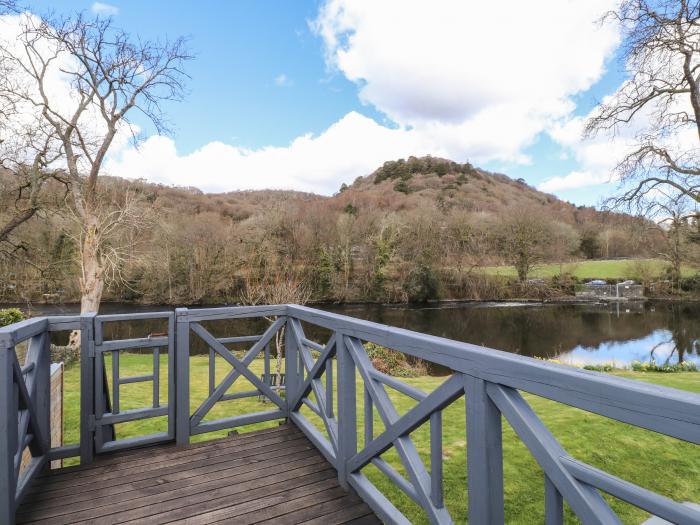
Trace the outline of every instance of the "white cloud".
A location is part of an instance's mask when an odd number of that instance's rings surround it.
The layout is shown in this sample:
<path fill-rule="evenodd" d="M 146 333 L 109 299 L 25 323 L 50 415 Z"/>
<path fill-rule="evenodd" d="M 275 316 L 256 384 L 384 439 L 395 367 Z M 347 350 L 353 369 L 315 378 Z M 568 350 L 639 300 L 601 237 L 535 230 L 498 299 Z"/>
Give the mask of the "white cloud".
<path fill-rule="evenodd" d="M 538 185 L 538 189 L 542 191 L 552 193 L 564 190 L 576 189 L 609 182 L 611 178 L 609 174 L 584 171 L 573 171 L 565 176 L 559 176 L 553 177 Z"/>
<path fill-rule="evenodd" d="M 148 139 L 138 149 L 126 148 L 116 153 L 106 164 L 106 171 L 112 174 L 133 178 L 143 178 L 162 183 L 187 186 L 194 185 L 206 191 L 225 191 L 241 189 L 294 189 L 326 194 L 337 191 L 342 182 L 351 182 L 355 177 L 369 173 L 387 159 L 407 156 L 411 154 L 423 155 L 435 151 L 446 155 L 438 143 L 410 131 L 387 128 L 356 112 L 350 112 L 317 137 L 310 134 L 299 137 L 286 147 L 267 147 L 253 150 L 241 148 L 219 142 L 213 142 L 187 155 L 178 154 L 175 144 L 170 138 L 155 136 Z"/>
<path fill-rule="evenodd" d="M 596 108 L 585 116 L 568 119 L 551 127 L 548 131 L 551 138 L 563 148 L 564 154 L 570 154 L 578 164 L 578 168 L 566 175 L 551 178 L 538 185 L 538 189 L 549 192 L 555 192 L 598 185 L 610 182 L 621 183 L 616 167 L 624 158 L 639 147 L 639 136 L 645 136 L 656 128 L 655 120 L 661 110 L 653 102 L 637 112 L 632 120 L 624 126 L 606 132 L 602 131 L 596 136 L 591 138 L 584 138 L 583 134 L 585 123 L 595 114 Z M 665 146 L 668 151 L 677 153 L 692 151 L 697 147 L 697 128 L 692 124 L 679 128 L 672 136 L 658 138 L 658 144 Z M 671 111 L 693 113 L 688 99 L 677 99 L 672 107 Z M 602 103 L 609 103 L 618 93 L 627 87 L 624 82 L 616 92 L 604 98 Z"/>
<path fill-rule="evenodd" d="M 94 2 L 91 7 L 91 11 L 95 14 L 103 16 L 115 16 L 119 14 L 119 8 L 113 5 L 101 2 Z"/>
<path fill-rule="evenodd" d="M 368 173 L 389 158 L 431 154 L 480 163 L 495 160 L 520 163 L 532 162 L 523 152 L 542 132 L 569 118 L 575 107 L 573 96 L 589 88 L 603 74 L 605 62 L 619 43 L 616 29 L 593 22 L 617 0 L 576 1 L 546 0 L 530 3 L 514 0 L 498 3 L 440 0 L 430 3 L 399 0 L 329 0 L 323 4 L 312 27 L 321 38 L 329 66 L 358 85 L 360 99 L 385 114 L 394 124 L 386 125 L 351 111 L 323 132 L 300 136 L 285 146 L 250 149 L 219 142 L 210 143 L 189 154 L 179 154 L 173 140 L 152 136 L 137 150 L 126 146 L 113 151 L 106 167 L 113 175 L 144 178 L 165 183 L 197 186 L 209 191 L 274 187 L 329 193 L 360 175 Z M 289 77 L 283 72 L 274 79 L 277 86 L 291 85 Z"/>
<path fill-rule="evenodd" d="M 41 116 L 41 96 L 34 80 L 14 61 L 6 60 L 6 66 L 11 71 L 6 78 L 6 83 L 14 92 L 14 110 L 10 118 L 0 120 L 0 156 L 11 151 L 10 158 L 19 156 L 18 160 L 34 157 L 34 146 L 42 144 L 35 136 L 32 140 L 32 134 L 41 128 L 47 131 L 52 128 Z M 74 114 L 80 102 L 73 85 L 75 75 L 80 69 L 80 63 L 65 51 L 56 51 L 55 44 L 42 40 L 35 44 L 33 50 L 49 63 L 44 76 L 43 89 L 53 111 L 65 121 L 69 121 Z M 22 42 L 28 36 L 24 35 L 25 28 L 37 26 L 41 20 L 28 12 L 17 15 L 0 16 L 0 44 L 3 49 L 3 55 L 15 57 L 29 68 L 29 58 Z M 97 105 L 93 104 L 83 112 L 78 122 L 82 134 L 88 144 L 93 143 L 95 138 L 104 136 L 107 128 Z M 123 148 L 128 146 L 132 134 L 127 126 L 120 127 L 114 140 L 115 147 Z M 65 160 L 61 156 L 53 165 L 65 167 Z M 58 149 L 59 139 L 53 139 L 53 147 Z M 138 134 L 139 126 L 132 125 L 130 129 Z M 38 62 L 37 55 L 31 54 L 34 63 Z M 85 169 L 86 165 L 79 162 L 80 168 Z"/>
<path fill-rule="evenodd" d="M 570 156 L 578 164 L 578 168 L 563 176 L 556 176 L 546 180 L 537 186 L 540 190 L 553 193 L 572 189 L 576 189 L 603 184 L 615 181 L 614 170 L 616 165 L 625 155 L 633 144 L 631 133 L 619 135 L 613 140 L 606 136 L 589 139 L 583 139 L 584 126 L 590 115 L 585 116 L 572 118 L 552 126 L 548 131 L 550 137 L 563 148 L 562 155 Z"/>
<path fill-rule="evenodd" d="M 617 46 L 619 39 L 617 27 L 595 23 L 600 15 L 615 5 L 615 0 L 594 0 L 583 2 L 564 2 L 557 0 L 494 2 L 467 2 L 460 0 L 437 0 L 429 4 L 402 0 L 328 0 L 311 26 L 323 39 L 329 64 L 359 86 L 361 99 L 382 111 L 398 124 L 418 128 L 430 127 L 435 133 L 470 132 L 479 136 L 479 148 L 470 154 L 487 159 L 517 160 L 522 149 L 556 120 L 568 116 L 575 107 L 570 97 L 589 88 L 603 74 L 605 61 Z"/>
<path fill-rule="evenodd" d="M 274 80 L 275 85 L 279 87 L 290 87 L 293 85 L 293 81 L 289 78 L 288 78 L 286 74 L 282 73 L 278 75 L 277 75 Z"/>

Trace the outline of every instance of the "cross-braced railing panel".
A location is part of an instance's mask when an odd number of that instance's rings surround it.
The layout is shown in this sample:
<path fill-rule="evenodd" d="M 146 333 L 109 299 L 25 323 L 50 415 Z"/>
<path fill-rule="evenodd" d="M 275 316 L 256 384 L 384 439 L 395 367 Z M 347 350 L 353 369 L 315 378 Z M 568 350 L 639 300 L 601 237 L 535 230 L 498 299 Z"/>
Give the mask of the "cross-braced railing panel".
<path fill-rule="evenodd" d="M 183 382 L 189 377 L 189 340 L 190 334 L 202 341 L 208 350 L 208 387 L 206 396 L 192 413 L 183 406 L 178 416 L 180 442 L 187 442 L 190 436 L 283 418 L 287 416 L 287 403 L 284 397 L 285 386 L 276 380 L 276 374 L 271 371 L 271 346 L 277 346 L 281 339 L 287 320 L 269 307 L 240 307 L 236 308 L 189 311 L 182 309 L 178 311 L 178 363 L 178 381 Z M 262 334 L 216 336 L 202 323 L 220 321 L 228 321 L 248 318 L 269 319 L 269 324 Z M 270 402 L 275 408 L 212 418 L 214 408 L 225 402 L 257 397 L 260 401 Z M 226 345 L 231 344 L 251 344 L 240 357 Z M 265 372 L 260 376 L 252 370 L 253 363 L 262 358 Z M 228 368 L 224 376 L 217 380 L 217 371 L 222 364 Z M 236 389 L 243 383 L 249 385 L 247 390 Z M 228 315 L 221 315 L 224 309 Z"/>
<path fill-rule="evenodd" d="M 563 524 L 563 501 L 567 502 L 582 523 L 603 524 L 616 524 L 621 522 L 600 492 L 605 493 L 674 523 L 683 524 L 700 524 L 700 512 L 625 480 L 619 478 L 578 460 L 569 455 L 519 392 L 511 388 L 489 383 L 486 388 L 489 396 L 544 471 L 546 482 L 546 523 Z"/>
<path fill-rule="evenodd" d="M 295 392 L 290 399 L 290 417 L 298 426 L 302 428 L 331 463 L 335 465 L 338 451 L 338 424 L 335 416 L 333 378 L 334 370 L 333 361 L 336 345 L 336 335 L 332 334 L 324 346 L 307 338 L 301 323 L 295 319 L 288 319 L 287 328 L 290 340 L 293 344 L 299 357 L 295 362 L 298 371 L 299 383 Z M 313 422 L 301 412 L 302 405 L 306 407 L 322 422 L 323 432 L 315 426 Z M 314 352 L 318 353 L 318 357 L 314 357 Z"/>
<path fill-rule="evenodd" d="M 370 462 L 388 477 L 408 496 L 424 510 L 432 523 L 452 523 L 452 519 L 444 504 L 442 492 L 442 416 L 440 411 L 460 395 L 463 386 L 459 384 L 458 393 L 449 396 L 450 379 L 446 383 L 449 388 L 439 391 L 446 394 L 439 408 L 433 408 L 427 414 L 424 409 L 431 404 L 424 404 L 428 394 L 377 371 L 372 364 L 360 339 L 345 336 L 344 342 L 362 379 L 365 392 L 365 452 L 369 448 L 371 452 L 365 454 L 364 462 L 353 463 L 352 458 L 347 470 L 354 476 L 362 476 L 357 471 Z M 418 404 L 403 416 L 403 421 L 413 420 L 416 425 L 408 431 L 397 431 L 395 425 L 402 419 L 395 407 L 386 389 L 387 386 L 417 400 Z M 430 456 L 432 467 L 430 473 L 424 464 L 409 433 L 427 421 L 431 424 Z M 371 426 L 374 419 L 373 406 L 377 410 L 386 430 L 380 435 L 388 444 L 383 448 L 373 448 L 375 441 Z M 404 469 L 408 475 L 408 480 L 379 456 L 391 446 L 396 449 Z"/>
<path fill-rule="evenodd" d="M 0 417 L 0 448 L 2 471 L 0 475 L 0 523 L 8 518 L 9 511 L 13 512 L 26 493 L 33 478 L 48 463 L 50 448 L 50 425 L 48 416 L 49 398 L 49 372 L 50 368 L 48 323 L 44 318 L 18 324 L 14 333 L 0 333 L 0 407 L 4 417 Z M 23 343 L 27 345 L 24 364 L 20 365 L 14 348 Z M 28 448 L 31 457 L 27 465 L 22 468 L 22 457 Z"/>
<path fill-rule="evenodd" d="M 466 404 L 469 523 L 499 524 L 504 522 L 502 416 L 506 419 L 544 472 L 545 520 L 548 525 L 563 524 L 563 502 L 567 503 L 583 524 L 615 524 L 621 521 L 603 496 L 603 492 L 675 523 L 700 524 L 700 512 L 580 461 L 569 455 L 526 402 L 518 390 L 700 445 L 700 396 L 515 356 L 492 350 L 297 306 L 290 306 L 290 316 L 332 330 L 342 343 L 338 348 L 339 376 L 359 374 L 364 392 L 364 447 L 357 451 L 357 438 L 346 438 L 351 422 L 344 421 L 344 416 L 356 420 L 356 396 L 337 395 L 353 408 L 339 407 L 339 442 L 350 441 L 350 445 L 337 460 L 339 472 L 387 523 L 411 523 L 361 470 L 372 464 L 422 509 L 430 523 L 452 523 L 452 518 L 444 507 L 440 480 L 442 469 L 441 438 L 441 413 L 449 405 L 464 395 Z M 454 373 L 431 393 L 425 393 L 374 369 L 362 342 L 370 342 L 451 368 Z M 430 462 L 423 462 L 410 435 L 425 424 L 430 424 Z M 396 410 L 390 390 L 412 398 L 418 403 L 401 416 Z M 371 427 L 375 409 L 385 428 L 378 436 Z M 399 464 L 383 461 L 381 455 L 390 449 L 396 451 Z M 398 464 L 407 475 L 398 473 Z"/>
<path fill-rule="evenodd" d="M 448 512 L 442 471 L 455 473 L 449 454 L 443 455 L 443 431 L 446 424 L 454 432 L 454 416 L 464 398 L 467 486 L 469 524 L 504 524 L 503 438 L 502 421 L 506 421 L 543 471 L 544 514 L 547 525 L 563 524 L 564 501 L 584 524 L 619 524 L 616 498 L 674 523 L 700 524 L 700 513 L 669 498 L 590 465 L 566 451 L 530 405 L 537 407 L 538 397 L 696 445 L 700 444 L 700 395 L 548 363 L 295 305 L 177 310 L 175 315 L 166 313 L 169 324 L 168 336 L 152 333 L 151 337 L 103 341 L 102 323 L 120 320 L 121 316 L 94 316 L 42 318 L 0 329 L 0 439 L 0 522 L 11 524 L 15 507 L 33 476 L 50 460 L 80 454 L 81 462 L 91 462 L 93 454 L 109 448 L 106 430 L 119 421 L 156 415 L 167 409 L 171 425 L 165 438 L 185 445 L 194 434 L 287 418 L 297 425 L 336 468 L 341 485 L 354 488 L 385 523 L 410 523 L 393 493 L 383 490 L 382 477 L 422 510 L 427 521 L 442 525 L 465 513 L 453 496 Z M 81 444 L 50 450 L 48 443 L 48 343 L 50 331 L 81 330 Z M 452 370 L 431 392 L 377 370 L 365 349 L 369 342 Z M 204 400 L 190 410 L 190 338 L 209 350 L 208 386 Z M 119 350 L 155 348 L 153 373 L 124 378 L 119 375 Z M 118 386 L 132 382 L 152 382 L 152 403 L 141 414 L 122 409 Z M 251 318 L 269 321 L 263 333 L 213 335 L 209 322 Z M 271 403 L 273 410 L 260 410 L 262 404 L 239 404 L 234 416 L 210 420 L 218 403 L 240 401 L 253 396 Z M 167 342 L 169 359 L 169 398 L 165 408 L 157 393 L 161 378 L 155 364 Z M 280 351 L 283 341 L 285 383 L 272 384 L 270 367 L 271 345 Z M 112 400 L 101 387 L 106 384 L 103 355 L 112 354 Z M 26 364 L 18 363 L 13 348 L 22 341 L 30 341 Z M 18 459 L 26 448 L 33 458 L 28 468 L 19 472 Z M 226 346 L 233 343 L 249 345 L 241 356 Z M 125 441 L 123 447 L 139 446 L 145 441 Z M 250 390 L 240 391 L 241 382 L 250 383 Z M 159 314 L 129 314 L 142 319 Z M 328 333 L 321 342 L 317 333 Z"/>

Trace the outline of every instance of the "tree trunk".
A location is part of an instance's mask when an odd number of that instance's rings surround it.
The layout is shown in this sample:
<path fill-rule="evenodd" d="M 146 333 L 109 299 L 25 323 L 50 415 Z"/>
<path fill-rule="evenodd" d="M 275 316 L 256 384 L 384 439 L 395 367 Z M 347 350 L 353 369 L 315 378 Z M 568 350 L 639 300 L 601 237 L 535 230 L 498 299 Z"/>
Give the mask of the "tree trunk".
<path fill-rule="evenodd" d="M 81 249 L 81 264 L 82 272 L 80 280 L 81 294 L 81 314 L 93 312 L 98 313 L 104 286 L 104 274 L 99 253 L 99 242 L 98 219 L 93 213 L 86 213 L 85 220 L 85 232 Z M 80 346 L 80 331 L 73 331 L 70 337 L 69 346 L 76 348 Z"/>
<path fill-rule="evenodd" d="M 99 234 L 96 215 L 90 214 L 86 218 L 86 230 L 81 253 L 82 276 L 80 280 L 81 292 L 81 313 L 96 312 L 98 311 L 104 287 L 104 277 L 103 270 L 99 254 Z"/>

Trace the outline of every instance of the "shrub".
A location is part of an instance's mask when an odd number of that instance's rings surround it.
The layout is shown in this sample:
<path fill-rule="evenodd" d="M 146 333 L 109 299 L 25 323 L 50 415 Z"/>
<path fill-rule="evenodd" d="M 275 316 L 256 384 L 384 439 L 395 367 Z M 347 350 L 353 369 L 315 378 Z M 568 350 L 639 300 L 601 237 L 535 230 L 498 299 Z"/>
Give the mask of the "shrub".
<path fill-rule="evenodd" d="M 403 193 L 408 195 L 408 194 L 412 192 L 410 187 L 405 180 L 401 179 L 402 180 L 397 181 L 394 186 L 393 188 L 395 191 Z"/>
<path fill-rule="evenodd" d="M 427 367 L 422 360 L 409 360 L 405 354 L 373 343 L 365 343 L 364 347 L 374 367 L 379 371 L 386 374 L 399 377 L 415 377 L 427 375 Z"/>
<path fill-rule="evenodd" d="M 25 317 L 21 310 L 17 308 L 8 308 L 6 309 L 0 309 L 0 327 L 5 326 L 21 321 L 25 319 Z"/>
<path fill-rule="evenodd" d="M 65 366 L 68 366 L 79 361 L 80 357 L 80 348 L 69 346 L 60 346 L 52 344 L 50 350 L 51 363 L 56 363 L 63 362 Z"/>
<path fill-rule="evenodd" d="M 421 264 L 410 272 L 403 287 L 409 302 L 425 302 L 431 299 L 438 299 L 440 283 L 432 268 L 426 264 Z"/>
<path fill-rule="evenodd" d="M 351 203 L 348 203 L 345 207 L 343 211 L 347 214 L 354 216 L 357 216 L 359 212 L 359 209 Z"/>
<path fill-rule="evenodd" d="M 682 290 L 688 292 L 696 292 L 700 291 L 700 273 L 688 278 L 683 278 L 679 281 L 679 285 Z"/>
<path fill-rule="evenodd" d="M 631 364 L 631 370 L 639 372 L 655 372 L 668 373 L 691 372 L 698 372 L 698 367 L 696 363 L 689 361 L 684 361 L 680 363 L 670 364 L 666 363 L 662 364 L 657 364 L 655 360 L 642 362 L 638 361 L 633 361 Z"/>
<path fill-rule="evenodd" d="M 586 371 L 587 370 L 602 372 L 610 372 L 614 370 L 614 368 L 612 364 L 606 363 L 604 364 L 586 365 L 583 367 Z"/>
<path fill-rule="evenodd" d="M 551 280 L 551 286 L 557 290 L 569 295 L 574 295 L 578 282 L 575 276 L 570 273 L 565 272 L 560 274 L 554 275 Z"/>

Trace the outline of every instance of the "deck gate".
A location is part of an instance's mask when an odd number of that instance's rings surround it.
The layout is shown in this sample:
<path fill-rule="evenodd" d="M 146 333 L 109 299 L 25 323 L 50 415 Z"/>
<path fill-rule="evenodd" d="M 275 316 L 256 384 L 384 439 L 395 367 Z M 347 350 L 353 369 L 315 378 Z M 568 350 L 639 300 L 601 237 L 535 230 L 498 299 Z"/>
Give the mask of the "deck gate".
<path fill-rule="evenodd" d="M 94 350 L 93 354 L 94 400 L 94 414 L 91 418 L 90 426 L 94 435 L 95 453 L 99 453 L 175 440 L 175 395 L 176 391 L 175 374 L 175 319 L 173 311 L 152 313 L 100 315 L 94 317 Z M 167 322 L 167 333 L 150 334 L 141 338 L 113 340 L 104 340 L 104 323 L 135 320 L 161 320 Z M 148 435 L 116 440 L 114 429 L 115 424 L 163 416 L 168 417 L 167 430 Z M 153 352 L 152 372 L 146 375 L 122 377 L 120 373 L 120 353 L 136 350 Z M 150 406 L 123 410 L 120 403 L 120 389 L 123 385 L 150 381 L 152 385 L 152 397 Z M 168 394 L 166 404 L 161 403 L 162 384 L 161 371 L 161 355 L 167 356 L 167 376 L 165 382 Z M 106 369 L 106 357 L 111 354 L 111 371 Z M 111 374 L 111 392 L 107 385 L 107 374 Z"/>

